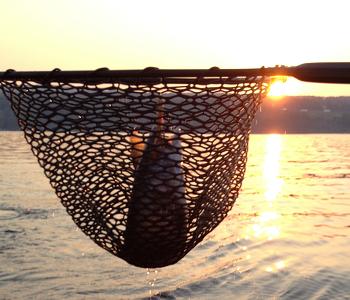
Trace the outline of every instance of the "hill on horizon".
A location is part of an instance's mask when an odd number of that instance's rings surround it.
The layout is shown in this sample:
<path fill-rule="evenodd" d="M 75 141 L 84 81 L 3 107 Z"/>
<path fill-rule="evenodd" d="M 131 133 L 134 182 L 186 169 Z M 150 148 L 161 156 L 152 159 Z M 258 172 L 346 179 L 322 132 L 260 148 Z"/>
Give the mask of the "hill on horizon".
<path fill-rule="evenodd" d="M 350 133 L 350 96 L 334 97 L 302 96 L 286 96 L 276 100 L 267 97 L 264 100 L 253 123 L 252 133 Z M 10 106 L 9 102 L 5 99 L 4 95 L 0 94 L 0 130 L 19 130 L 15 116 Z"/>
<path fill-rule="evenodd" d="M 253 125 L 253 132 L 258 133 L 346 133 L 350 133 L 350 96 L 332 97 L 306 96 L 286 96 L 276 100 L 267 97 L 263 102 L 260 111 L 258 112 Z"/>

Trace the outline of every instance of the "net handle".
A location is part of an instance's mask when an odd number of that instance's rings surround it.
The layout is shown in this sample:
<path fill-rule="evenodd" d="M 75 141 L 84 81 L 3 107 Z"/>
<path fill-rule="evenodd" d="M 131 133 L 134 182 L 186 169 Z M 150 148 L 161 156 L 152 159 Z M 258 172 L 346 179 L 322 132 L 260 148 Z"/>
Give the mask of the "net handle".
<path fill-rule="evenodd" d="M 202 79 L 208 83 L 224 78 L 239 80 L 238 77 L 253 77 L 260 76 L 264 77 L 279 76 L 289 76 L 294 77 L 302 81 L 322 83 L 333 83 L 350 84 L 350 62 L 323 62 L 321 63 L 307 63 L 292 67 L 282 66 L 256 68 L 248 69 L 222 69 L 215 67 L 208 69 L 167 69 L 147 68 L 143 70 L 111 70 L 104 68 L 92 71 L 62 71 L 58 69 L 51 71 L 22 71 L 18 72 L 11 69 L 4 72 L 0 72 L 0 81 L 11 80 L 19 80 L 46 82 L 87 83 L 95 84 L 98 83 L 112 83 L 118 81 L 128 83 L 155 83 L 159 82 L 168 83 L 172 83 L 190 82 L 195 80 Z"/>

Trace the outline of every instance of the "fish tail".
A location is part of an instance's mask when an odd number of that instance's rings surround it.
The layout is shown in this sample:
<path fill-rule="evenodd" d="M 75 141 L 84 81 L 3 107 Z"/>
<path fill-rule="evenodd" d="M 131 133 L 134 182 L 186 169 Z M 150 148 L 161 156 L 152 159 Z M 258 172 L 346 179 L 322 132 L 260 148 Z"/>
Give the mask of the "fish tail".
<path fill-rule="evenodd" d="M 131 157 L 135 168 L 137 168 L 140 162 L 140 161 L 145 149 L 145 143 L 142 137 L 140 132 L 136 130 L 133 130 L 131 136 L 130 135 L 131 151 Z"/>

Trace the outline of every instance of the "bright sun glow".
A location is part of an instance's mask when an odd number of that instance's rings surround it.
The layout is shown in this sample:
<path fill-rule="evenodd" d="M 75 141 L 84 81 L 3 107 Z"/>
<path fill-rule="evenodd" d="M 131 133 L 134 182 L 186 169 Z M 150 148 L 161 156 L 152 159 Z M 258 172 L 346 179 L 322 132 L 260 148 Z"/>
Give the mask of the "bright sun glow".
<path fill-rule="evenodd" d="M 287 79 L 285 78 L 276 78 L 271 84 L 268 95 L 272 98 L 274 99 L 278 99 L 286 95 L 287 93 L 288 84 L 287 83 Z"/>
<path fill-rule="evenodd" d="M 293 78 L 289 77 L 275 77 L 277 78 L 273 78 L 273 80 L 270 86 L 269 90 L 268 95 L 271 100 L 278 100 L 285 96 L 291 96 L 303 94 L 309 94 L 309 92 L 303 88 L 303 84 L 299 81 Z"/>

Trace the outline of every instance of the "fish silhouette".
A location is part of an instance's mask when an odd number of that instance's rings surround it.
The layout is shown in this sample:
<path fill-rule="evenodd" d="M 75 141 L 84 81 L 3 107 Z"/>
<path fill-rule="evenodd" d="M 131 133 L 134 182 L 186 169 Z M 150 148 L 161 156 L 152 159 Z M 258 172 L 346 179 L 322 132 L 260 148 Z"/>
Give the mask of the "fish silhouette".
<path fill-rule="evenodd" d="M 132 146 L 131 156 L 135 167 L 134 180 L 131 198 L 129 202 L 126 228 L 124 234 L 124 245 L 121 251 L 121 256 L 128 262 L 136 266 L 153 268 L 160 267 L 175 263 L 184 256 L 186 246 L 188 215 L 186 208 L 184 172 L 182 166 L 182 155 L 180 131 L 175 129 L 172 133 L 163 133 L 164 123 L 162 109 L 157 115 L 157 127 L 144 142 L 135 130 L 131 135 Z"/>

